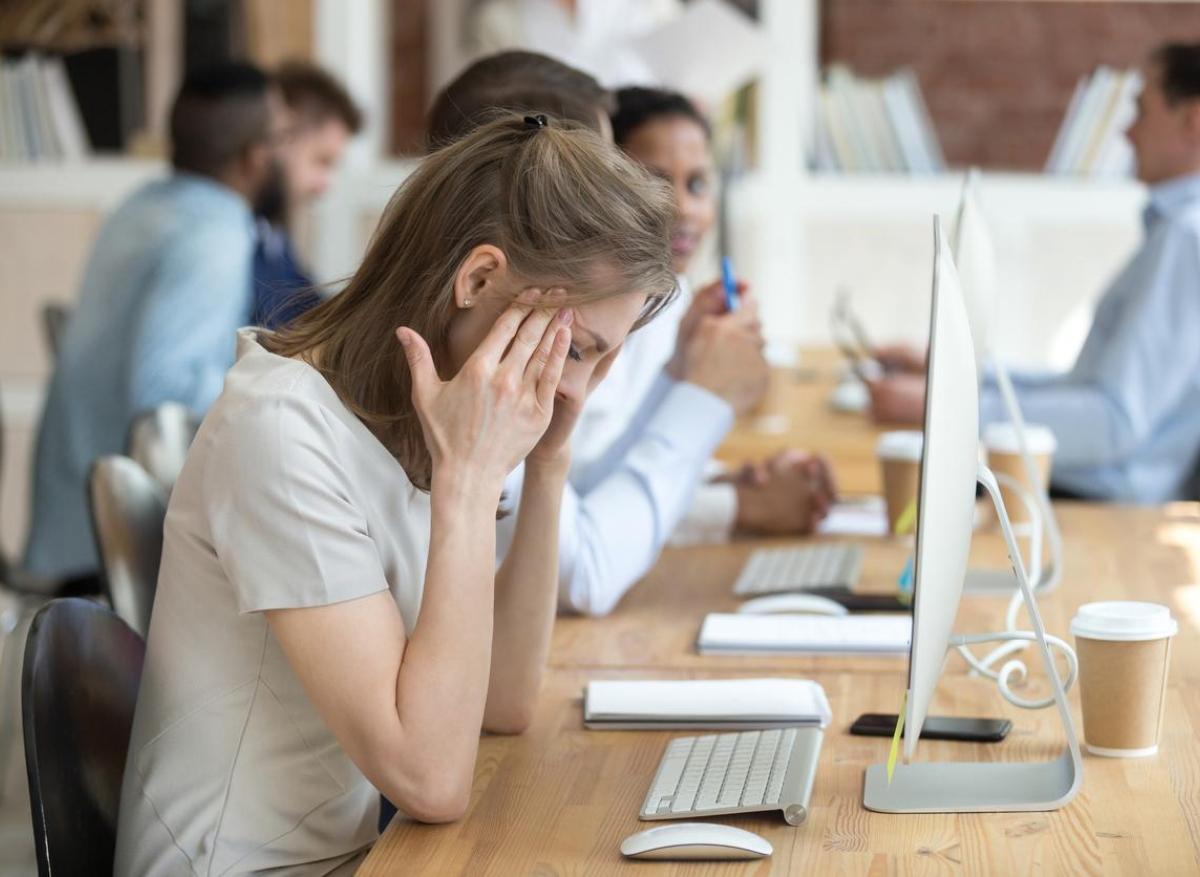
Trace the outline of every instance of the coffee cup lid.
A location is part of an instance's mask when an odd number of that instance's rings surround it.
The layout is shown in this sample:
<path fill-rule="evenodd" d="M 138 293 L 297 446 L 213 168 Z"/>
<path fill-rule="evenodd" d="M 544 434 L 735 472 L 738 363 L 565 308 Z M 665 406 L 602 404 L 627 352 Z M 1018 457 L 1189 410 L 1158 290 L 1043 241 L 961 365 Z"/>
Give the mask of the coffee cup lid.
<path fill-rule="evenodd" d="M 990 423 L 984 430 L 984 444 L 990 450 L 1000 453 L 1016 454 L 1020 453 L 1020 445 L 1018 431 L 1015 424 L 1011 422 Z M 1025 424 L 1025 442 L 1030 454 L 1053 454 L 1057 447 L 1056 437 L 1049 427 L 1039 424 Z"/>
<path fill-rule="evenodd" d="M 882 458 L 912 461 L 920 461 L 923 445 L 923 432 L 914 430 L 884 432 L 879 438 L 876 450 L 877 456 Z"/>
<path fill-rule="evenodd" d="M 1070 624 L 1070 632 L 1077 637 L 1108 641 L 1137 641 L 1158 639 L 1175 635 L 1178 629 L 1177 621 L 1172 618 L 1168 607 L 1160 604 L 1136 601 L 1108 601 L 1082 604 Z"/>

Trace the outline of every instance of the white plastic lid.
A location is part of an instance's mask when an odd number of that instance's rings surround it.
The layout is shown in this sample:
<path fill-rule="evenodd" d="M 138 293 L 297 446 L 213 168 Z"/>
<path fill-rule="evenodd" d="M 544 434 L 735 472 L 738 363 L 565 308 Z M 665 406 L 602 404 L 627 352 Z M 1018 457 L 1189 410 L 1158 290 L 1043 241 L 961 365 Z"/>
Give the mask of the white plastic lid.
<path fill-rule="evenodd" d="M 1139 641 L 1159 639 L 1175 635 L 1178 629 L 1177 621 L 1173 619 L 1167 606 L 1155 603 L 1134 601 L 1107 601 L 1090 603 L 1080 606 L 1070 625 L 1070 632 L 1077 637 L 1108 641 Z"/>
<path fill-rule="evenodd" d="M 876 450 L 877 456 L 881 458 L 920 462 L 923 445 L 923 432 L 914 430 L 889 431 L 880 435 Z"/>
<path fill-rule="evenodd" d="M 984 444 L 989 450 L 1001 453 L 1020 454 L 1020 446 L 1016 425 L 1011 422 L 990 423 L 984 430 Z M 1038 455 L 1053 454 L 1057 447 L 1056 437 L 1049 427 L 1039 424 L 1025 424 L 1026 444 L 1030 454 Z"/>

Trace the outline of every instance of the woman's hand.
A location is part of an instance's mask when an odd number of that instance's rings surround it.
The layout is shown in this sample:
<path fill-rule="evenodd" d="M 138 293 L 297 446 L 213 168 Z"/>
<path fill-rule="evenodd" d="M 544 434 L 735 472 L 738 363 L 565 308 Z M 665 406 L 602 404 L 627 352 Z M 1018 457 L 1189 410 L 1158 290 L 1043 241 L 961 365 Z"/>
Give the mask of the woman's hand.
<path fill-rule="evenodd" d="M 505 476 L 526 456 L 547 430 L 555 409 L 555 396 L 569 346 L 571 310 L 534 309 L 518 302 L 503 312 L 478 348 L 450 382 L 439 379 L 427 342 L 415 332 L 403 326 L 395 332 L 405 351 L 412 378 L 412 397 L 432 460 L 434 480 L 444 471 L 466 476 L 473 483 L 499 494 Z"/>

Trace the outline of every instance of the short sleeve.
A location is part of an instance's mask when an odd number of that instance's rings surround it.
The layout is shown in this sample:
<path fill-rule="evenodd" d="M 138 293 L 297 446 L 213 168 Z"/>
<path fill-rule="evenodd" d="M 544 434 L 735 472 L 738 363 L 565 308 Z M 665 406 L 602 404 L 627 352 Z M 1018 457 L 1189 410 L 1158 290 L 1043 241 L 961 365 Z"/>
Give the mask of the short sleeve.
<path fill-rule="evenodd" d="M 284 396 L 259 398 L 230 413 L 230 421 L 214 435 L 203 489 L 215 551 L 225 573 L 233 585 L 239 612 L 326 605 L 367 596 L 389 588 L 380 558 L 361 510 L 356 507 L 353 487 L 337 450 L 350 444 L 347 436 L 338 442 L 340 424 L 317 402 Z"/>

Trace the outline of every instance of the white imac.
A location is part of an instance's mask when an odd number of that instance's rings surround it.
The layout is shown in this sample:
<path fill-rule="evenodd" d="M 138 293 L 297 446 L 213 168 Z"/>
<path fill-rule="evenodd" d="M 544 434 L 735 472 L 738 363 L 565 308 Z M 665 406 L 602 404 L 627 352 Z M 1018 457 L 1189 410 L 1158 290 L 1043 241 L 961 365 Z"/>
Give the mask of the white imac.
<path fill-rule="evenodd" d="M 975 363 L 980 376 L 989 365 L 997 382 L 1008 418 L 1013 424 L 1028 483 L 1033 486 L 1032 496 L 1021 484 L 1008 478 L 1006 485 L 1024 497 L 1031 522 L 1029 526 L 1029 568 L 1035 590 L 1040 593 L 1052 590 L 1061 580 L 1063 565 L 1063 547 L 1061 533 L 1049 499 L 1048 489 L 1029 450 L 1025 423 L 1007 370 L 992 350 L 990 335 L 997 288 L 997 263 L 992 236 L 979 202 L 979 170 L 971 169 L 965 178 L 953 238 L 953 258 L 957 268 L 975 351 Z M 969 593 L 1015 593 L 1016 582 L 1011 569 L 972 569 L 967 572 L 966 589 Z M 1042 567 L 1042 537 L 1044 533 L 1048 549 L 1048 563 Z"/>
<path fill-rule="evenodd" d="M 939 219 L 934 220 L 935 252 L 924 448 L 920 467 L 914 576 L 913 625 L 904 720 L 903 763 L 897 764 L 890 782 L 885 764 L 870 765 L 864 777 L 864 806 L 880 812 L 987 812 L 1059 809 L 1074 797 L 1082 783 L 1082 761 L 1065 694 L 1077 671 L 1073 652 L 1063 641 L 1046 635 L 997 483 L 989 469 L 978 461 L 978 385 L 971 332 L 955 268 L 944 240 Z M 1012 703 L 1029 708 L 1055 706 L 1066 731 L 1067 744 L 1057 758 L 1047 762 L 913 762 L 919 738 L 949 647 L 998 640 L 1036 641 L 1053 693 L 1043 701 L 1024 701 L 1007 688 L 1005 674 L 1001 673 L 1000 690 Z M 961 636 L 952 634 L 967 568 L 977 481 L 982 484 L 994 504 L 1033 631 Z M 1070 667 L 1065 684 L 1058 677 L 1049 645 L 1062 649 Z"/>

